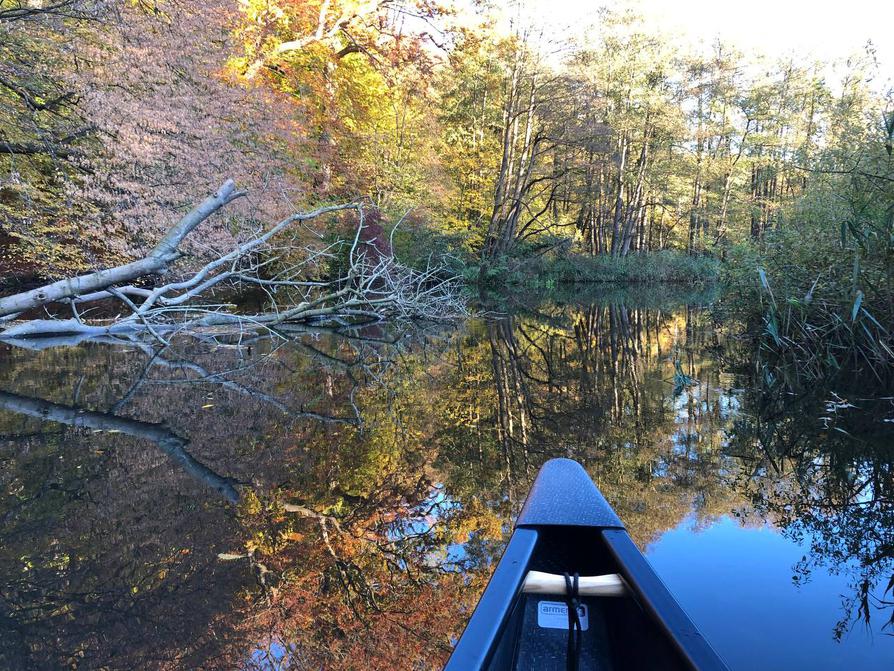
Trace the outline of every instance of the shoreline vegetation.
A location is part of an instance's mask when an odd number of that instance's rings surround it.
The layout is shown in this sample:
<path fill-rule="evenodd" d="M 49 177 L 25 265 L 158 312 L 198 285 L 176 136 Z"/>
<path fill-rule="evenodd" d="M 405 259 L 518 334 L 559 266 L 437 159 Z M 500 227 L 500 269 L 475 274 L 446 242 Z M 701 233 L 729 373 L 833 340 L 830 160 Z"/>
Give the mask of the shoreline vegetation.
<path fill-rule="evenodd" d="M 474 265 L 463 270 L 463 275 L 472 281 L 491 288 L 508 287 L 519 285 L 532 288 L 553 288 L 565 285 L 607 284 L 612 285 L 645 285 L 668 284 L 695 286 L 709 285 L 720 281 L 720 264 L 716 259 L 706 256 L 691 256 L 686 253 L 670 250 L 632 254 L 624 257 L 596 256 L 581 254 L 566 254 L 558 256 L 527 258 L 510 258 L 503 260 L 499 266 L 489 268 L 486 277 L 480 277 L 480 268 Z"/>

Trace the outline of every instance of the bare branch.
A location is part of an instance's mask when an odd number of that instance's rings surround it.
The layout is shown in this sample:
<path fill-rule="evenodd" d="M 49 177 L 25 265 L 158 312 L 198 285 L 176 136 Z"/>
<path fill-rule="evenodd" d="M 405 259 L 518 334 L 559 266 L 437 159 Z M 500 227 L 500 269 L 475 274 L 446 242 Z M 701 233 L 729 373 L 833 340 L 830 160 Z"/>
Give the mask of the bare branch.
<path fill-rule="evenodd" d="M 444 265 L 431 262 L 423 272 L 400 264 L 392 254 L 390 241 L 368 239 L 365 210 L 359 202 L 326 206 L 308 212 L 293 214 L 211 261 L 188 277 L 150 289 L 118 284 L 161 271 L 179 255 L 178 248 L 186 236 L 209 215 L 240 195 L 230 181 L 221 190 L 181 220 L 146 258 L 118 268 L 60 282 L 0 301 L 0 317 L 66 298 L 72 305 L 115 297 L 127 306 L 131 314 L 108 320 L 85 321 L 76 313 L 76 319 L 39 319 L 10 326 L 0 333 L 0 340 L 19 340 L 36 336 L 72 336 L 99 337 L 150 334 L 164 344 L 181 332 L 271 330 L 284 324 L 328 322 L 342 327 L 390 319 L 449 319 L 466 314 L 457 279 Z M 319 246 L 301 247 L 294 238 L 283 240 L 279 237 L 292 225 L 341 211 L 356 211 L 357 223 L 350 239 Z M 201 298 L 223 285 L 234 291 L 246 286 L 261 287 L 269 298 L 264 311 L 252 314 L 235 313 L 229 303 L 210 302 Z M 341 276 L 320 278 L 326 264 L 346 253 L 348 267 Z"/>
<path fill-rule="evenodd" d="M 63 280 L 26 292 L 0 299 L 0 317 L 21 312 L 62 300 L 105 289 L 111 286 L 133 280 L 146 275 L 162 273 L 177 257 L 177 247 L 190 232 L 213 213 L 244 194 L 236 191 L 232 180 L 228 180 L 220 189 L 188 214 L 168 233 L 146 258 L 113 268 Z"/>

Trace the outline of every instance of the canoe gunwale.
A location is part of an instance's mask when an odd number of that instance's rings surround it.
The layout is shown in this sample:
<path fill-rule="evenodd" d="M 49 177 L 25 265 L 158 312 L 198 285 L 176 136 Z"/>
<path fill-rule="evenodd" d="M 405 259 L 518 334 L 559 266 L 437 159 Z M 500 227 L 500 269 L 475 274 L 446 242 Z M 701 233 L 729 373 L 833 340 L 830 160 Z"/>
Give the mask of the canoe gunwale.
<path fill-rule="evenodd" d="M 700 671 L 729 671 L 727 666 L 697 628 L 656 573 L 625 530 L 605 529 L 600 532 L 607 547 L 617 563 L 620 572 L 636 600 L 662 630 L 690 668 Z"/>
<path fill-rule="evenodd" d="M 675 652 L 684 667 L 698 671 L 728 671 L 728 667 L 704 638 L 633 542 L 623 524 L 581 465 L 571 459 L 552 459 L 543 465 L 531 489 L 506 548 L 482 596 L 443 671 L 484 671 L 501 660 L 501 639 L 519 599 L 526 576 L 541 540 L 565 532 L 590 538 L 614 565 L 630 589 L 630 595 L 670 644 L 668 653 Z"/>
<path fill-rule="evenodd" d="M 513 534 L 490 580 L 448 662 L 443 671 L 469 671 L 487 668 L 495 652 L 500 638 L 509 621 L 511 614 L 522 588 L 529 564 L 538 542 L 538 532 L 531 529 L 516 529 Z"/>

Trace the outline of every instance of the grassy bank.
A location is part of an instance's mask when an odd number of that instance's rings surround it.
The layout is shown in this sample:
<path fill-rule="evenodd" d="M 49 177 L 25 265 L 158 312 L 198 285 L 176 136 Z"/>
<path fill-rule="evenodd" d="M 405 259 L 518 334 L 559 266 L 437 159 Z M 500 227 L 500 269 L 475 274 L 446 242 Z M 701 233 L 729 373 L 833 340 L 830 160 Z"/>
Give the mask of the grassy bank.
<path fill-rule="evenodd" d="M 622 284 L 626 285 L 673 284 L 692 286 L 702 286 L 716 282 L 720 273 L 719 263 L 715 258 L 704 256 L 694 257 L 681 252 L 667 251 L 635 254 L 626 257 L 596 256 L 572 254 L 534 258 L 509 257 L 487 272 L 485 282 L 488 286 L 519 285 L 534 288 L 550 288 L 563 285 L 582 284 Z M 479 281 L 479 269 L 476 264 L 464 269 L 463 273 L 469 281 Z"/>
<path fill-rule="evenodd" d="M 749 245 L 734 249 L 723 269 L 723 283 L 727 288 L 723 302 L 717 307 L 723 319 L 733 319 L 745 325 L 748 336 L 753 339 L 774 376 L 794 388 L 802 384 L 842 376 L 864 375 L 867 381 L 879 382 L 894 379 L 894 336 L 892 332 L 894 297 L 890 287 L 891 261 L 886 250 L 880 251 L 867 245 L 844 248 L 839 238 L 830 231 L 815 230 L 781 232 L 770 235 L 761 249 Z"/>
<path fill-rule="evenodd" d="M 429 227 L 410 223 L 400 228 L 391 239 L 395 255 L 404 263 L 418 269 L 424 269 L 431 259 L 447 259 L 452 270 L 463 277 L 468 285 L 481 285 L 485 288 L 496 289 L 505 286 L 523 286 L 534 290 L 555 289 L 564 285 L 587 284 L 628 285 L 648 285 L 671 284 L 692 287 L 702 287 L 717 283 L 721 275 L 721 262 L 712 256 L 691 256 L 682 251 L 666 250 L 647 253 L 635 253 L 625 257 L 554 251 L 542 254 L 542 244 L 520 244 L 509 254 L 496 261 L 482 277 L 479 250 L 470 248 L 461 236 L 444 234 Z"/>
<path fill-rule="evenodd" d="M 684 305 L 706 307 L 718 301 L 721 290 L 719 282 L 704 285 L 668 284 L 651 284 L 643 283 L 626 285 L 615 283 L 560 284 L 553 287 L 522 287 L 515 285 L 490 289 L 484 288 L 471 298 L 474 310 L 492 313 L 534 312 L 545 305 L 563 306 L 598 305 L 625 306 L 631 308 L 672 311 Z"/>

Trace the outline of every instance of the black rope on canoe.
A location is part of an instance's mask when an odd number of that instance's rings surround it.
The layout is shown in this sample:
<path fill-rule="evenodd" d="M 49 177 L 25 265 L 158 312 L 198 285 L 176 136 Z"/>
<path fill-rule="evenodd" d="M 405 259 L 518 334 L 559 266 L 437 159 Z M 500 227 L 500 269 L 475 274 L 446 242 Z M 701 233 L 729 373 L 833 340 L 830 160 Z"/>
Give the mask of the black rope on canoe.
<path fill-rule="evenodd" d="M 567 663 L 567 671 L 578 671 L 580 662 L 582 639 L 582 630 L 579 613 L 581 604 L 579 596 L 579 576 L 577 572 L 572 575 L 564 573 L 566 589 L 566 602 L 568 609 L 568 617 L 569 623 L 567 653 L 566 657 Z"/>

